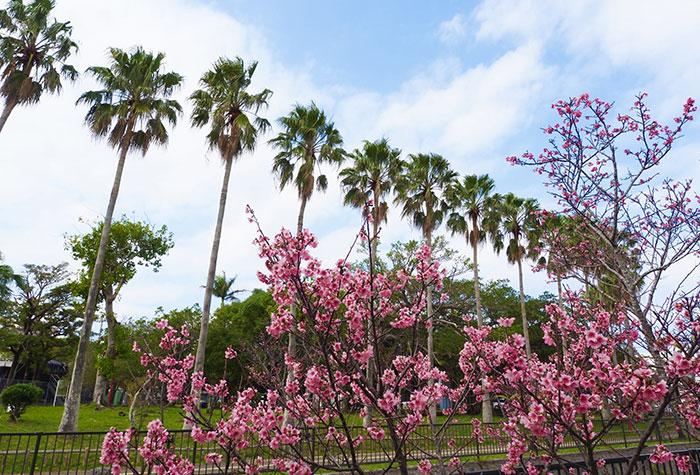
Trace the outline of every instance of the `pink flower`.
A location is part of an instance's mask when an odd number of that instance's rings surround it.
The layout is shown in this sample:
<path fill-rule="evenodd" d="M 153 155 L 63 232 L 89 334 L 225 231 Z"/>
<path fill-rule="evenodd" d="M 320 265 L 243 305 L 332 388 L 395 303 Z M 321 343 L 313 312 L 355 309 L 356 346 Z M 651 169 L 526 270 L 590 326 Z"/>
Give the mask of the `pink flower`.
<path fill-rule="evenodd" d="M 497 320 L 498 324 L 502 327 L 511 327 L 516 319 L 512 317 L 508 318 L 502 317 Z"/>
<path fill-rule="evenodd" d="M 432 465 L 430 461 L 428 459 L 424 459 L 419 461 L 417 465 L 419 471 L 426 474 L 430 474 L 432 469 Z"/>
<path fill-rule="evenodd" d="M 238 353 L 229 346 L 226 350 L 225 353 L 225 358 L 228 359 L 232 359 L 236 358 L 237 354 Z"/>

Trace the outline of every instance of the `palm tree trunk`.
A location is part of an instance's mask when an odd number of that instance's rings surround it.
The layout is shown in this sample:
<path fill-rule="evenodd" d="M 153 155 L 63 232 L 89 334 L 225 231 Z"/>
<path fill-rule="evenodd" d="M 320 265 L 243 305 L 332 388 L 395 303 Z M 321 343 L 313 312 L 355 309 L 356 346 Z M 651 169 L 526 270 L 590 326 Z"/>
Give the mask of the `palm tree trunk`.
<path fill-rule="evenodd" d="M 106 298 L 105 304 L 107 325 L 107 346 L 105 354 L 106 358 L 113 361 L 115 359 L 116 333 L 116 321 L 113 310 L 113 298 Z M 96 405 L 96 408 L 102 408 L 104 405 L 104 398 L 107 385 L 107 378 L 98 370 L 97 372 L 95 386 L 93 394 L 93 401 Z"/>
<path fill-rule="evenodd" d="M 3 110 L 2 115 L 0 115 L 0 131 L 1 133 L 8 119 L 10 114 L 17 104 L 17 99 L 7 101 Z"/>
<path fill-rule="evenodd" d="M 482 328 L 483 324 L 482 309 L 481 305 L 480 288 L 478 268 L 478 254 L 477 250 L 478 228 L 476 225 L 476 219 L 473 219 L 472 231 L 474 234 L 475 238 L 471 244 L 473 252 L 473 262 L 474 284 L 478 327 Z M 484 389 L 482 400 L 482 422 L 489 423 L 493 422 L 493 413 L 490 392 Z"/>
<path fill-rule="evenodd" d="M 58 430 L 60 432 L 73 432 L 77 430 L 78 417 L 79 413 L 81 392 L 89 342 L 94 318 L 99 287 L 108 242 L 112 219 L 126 158 L 133 134 L 133 118 L 128 123 L 126 134 L 121 146 L 121 151 L 104 221 L 102 234 L 92 276 L 86 303 L 85 315 L 73 369 L 71 381 L 68 392 L 61 421 Z"/>
<path fill-rule="evenodd" d="M 2 111 L 2 115 L 0 115 L 0 133 L 5 126 L 5 122 L 7 122 L 7 118 L 10 117 L 10 114 L 14 109 L 17 104 L 17 99 L 12 99 L 5 102 L 5 107 Z"/>
<path fill-rule="evenodd" d="M 199 372 L 203 371 L 210 313 L 214 282 L 219 248 L 228 189 L 233 159 L 229 158 L 225 160 L 225 169 L 221 191 L 216 225 L 210 257 L 204 296 L 200 326 L 200 330 L 193 372 Z M 198 404 L 200 393 L 193 391 Z M 192 426 L 185 420 L 184 428 L 188 429 Z"/>
<path fill-rule="evenodd" d="M 523 281 L 522 264 L 522 259 L 517 259 L 518 268 L 519 276 L 519 283 L 520 299 L 522 320 L 523 330 L 523 334 L 525 341 L 526 354 L 528 358 L 531 356 L 531 348 L 529 335 L 528 326 L 525 303 L 525 298 Z"/>
<path fill-rule="evenodd" d="M 426 291 L 426 314 L 429 327 L 428 330 L 427 348 L 429 360 L 429 363 L 431 370 L 434 366 L 434 326 L 432 300 L 432 286 L 428 284 Z M 430 421 L 433 425 L 437 423 L 437 411 L 435 403 L 431 403 L 429 407 L 429 413 Z M 430 229 L 426 234 L 426 241 L 432 252 L 432 242 Z M 430 387 L 434 385 L 435 382 L 432 378 L 429 382 Z"/>
<path fill-rule="evenodd" d="M 376 212 L 373 218 L 373 235 L 371 236 L 370 255 L 370 273 L 374 273 L 376 264 L 377 243 L 379 222 Z M 367 363 L 366 375 L 368 387 L 374 389 L 374 358 L 370 357 Z M 363 426 L 368 427 L 372 425 L 373 411 L 373 407 L 369 404 L 364 406 L 365 414 L 363 421 Z M 374 313 L 369 323 L 369 329 L 370 335 L 368 339 L 375 347 L 374 351 L 378 351 L 378 342 L 374 340 L 375 333 L 374 320 Z M 377 194 L 375 189 L 374 200 L 374 205 L 373 210 L 378 209 L 379 203 Z"/>
<path fill-rule="evenodd" d="M 307 198 L 302 195 L 297 224 L 297 237 L 301 236 L 303 229 L 304 215 L 307 202 Z M 292 358 L 296 352 L 296 336 L 294 326 L 288 333 L 288 345 L 287 354 Z M 285 408 L 283 424 L 291 424 L 291 418 L 287 409 Z M 288 370 L 286 379 L 286 383 L 291 383 L 295 377 L 292 372 Z M 296 304 L 292 304 L 290 311 L 291 315 L 295 320 L 296 310 Z"/>

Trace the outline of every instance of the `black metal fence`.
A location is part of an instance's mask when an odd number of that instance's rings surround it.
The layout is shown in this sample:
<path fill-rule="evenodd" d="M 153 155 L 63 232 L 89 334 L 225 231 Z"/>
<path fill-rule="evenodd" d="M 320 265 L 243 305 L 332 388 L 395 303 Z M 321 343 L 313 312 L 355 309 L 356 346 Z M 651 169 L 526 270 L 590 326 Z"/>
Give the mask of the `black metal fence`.
<path fill-rule="evenodd" d="M 105 432 L 79 432 L 75 433 L 0 433 L 0 475 L 37 474 L 84 474 L 101 473 L 100 452 Z M 438 449 L 445 459 L 455 456 L 462 457 L 479 458 L 507 453 L 506 441 L 485 431 L 482 440 L 475 438 L 472 423 L 455 423 L 447 426 L 442 434 L 440 447 L 436 447 L 434 429 L 428 425 L 419 426 L 406 445 L 407 457 L 413 461 L 435 457 Z M 337 447 L 321 443 L 326 437 L 325 429 L 304 428 L 298 449 L 319 465 L 338 468 L 346 466 Z M 194 463 L 197 474 L 219 473 L 218 468 L 205 464 L 205 455 L 211 452 L 221 452 L 214 441 L 203 446 L 194 442 L 187 431 L 170 431 L 172 446 L 176 452 Z M 386 463 L 393 452 L 390 441 L 368 439 L 356 448 L 356 456 L 362 464 Z M 606 435 L 604 445 L 623 447 L 634 446 L 640 437 L 622 422 Z M 681 442 L 679 432 L 673 422 L 664 420 L 647 444 Z M 698 455 L 697 450 L 694 454 L 694 475 L 700 475 L 698 471 Z M 361 427 L 352 427 L 353 437 L 367 432 Z M 133 441 L 137 443 L 147 432 L 134 432 Z M 133 451 L 130 458 L 140 464 L 137 452 Z M 675 468 L 665 468 L 664 474 L 676 474 Z M 563 447 L 575 447 L 574 442 L 565 440 Z M 251 444 L 250 453 L 257 455 L 255 445 Z M 260 451 L 267 461 L 271 463 L 271 456 Z M 608 473 L 616 474 L 615 469 L 608 465 Z M 623 462 L 613 462 L 621 467 Z M 561 468 L 563 474 L 569 467 Z M 481 424 L 484 429 L 489 425 Z"/>

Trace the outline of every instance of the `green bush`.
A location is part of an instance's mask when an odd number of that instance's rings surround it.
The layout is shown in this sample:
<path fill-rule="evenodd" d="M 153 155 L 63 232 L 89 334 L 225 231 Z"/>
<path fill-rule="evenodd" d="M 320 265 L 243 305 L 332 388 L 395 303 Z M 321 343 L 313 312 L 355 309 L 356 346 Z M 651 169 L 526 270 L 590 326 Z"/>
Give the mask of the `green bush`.
<path fill-rule="evenodd" d="M 0 394 L 0 404 L 4 407 L 8 407 L 11 421 L 17 422 L 28 406 L 40 400 L 43 392 L 40 388 L 32 384 L 15 384 L 4 389 Z"/>

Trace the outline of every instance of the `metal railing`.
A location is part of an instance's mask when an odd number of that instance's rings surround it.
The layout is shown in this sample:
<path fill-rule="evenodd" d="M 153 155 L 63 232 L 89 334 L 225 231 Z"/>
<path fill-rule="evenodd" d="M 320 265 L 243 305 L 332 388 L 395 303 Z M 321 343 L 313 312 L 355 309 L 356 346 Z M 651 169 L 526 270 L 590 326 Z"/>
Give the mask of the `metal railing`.
<path fill-rule="evenodd" d="M 104 432 L 43 433 L 0 433 L 0 475 L 34 474 L 84 474 L 99 473 L 102 466 L 99 461 Z M 506 441 L 501 437 L 490 436 L 486 428 L 490 425 L 482 424 L 484 431 L 481 441 L 474 437 L 472 423 L 454 423 L 446 426 L 441 445 L 436 447 L 431 425 L 421 425 L 411 435 L 405 447 L 408 459 L 412 461 L 436 457 L 438 448 L 442 457 L 448 459 L 454 456 L 476 458 L 507 453 Z M 310 460 L 314 460 L 318 465 L 337 468 L 345 467 L 340 450 L 332 445 L 320 443 L 327 436 L 324 428 L 301 428 L 301 440 L 296 448 Z M 198 444 L 191 438 L 189 431 L 177 430 L 170 432 L 172 446 L 178 455 L 185 457 L 195 465 L 197 474 L 219 473 L 217 468 L 205 464 L 205 455 L 211 452 L 222 452 L 216 443 Z M 379 441 L 368 438 L 356 448 L 356 458 L 363 464 L 379 464 L 388 462 L 394 453 L 388 438 Z M 633 431 L 623 421 L 605 435 L 603 446 L 634 446 L 639 439 L 639 434 Z M 662 420 L 647 446 L 658 443 L 681 442 L 676 425 L 672 420 Z M 135 431 L 132 440 L 137 444 L 147 431 Z M 363 427 L 351 427 L 353 437 L 367 432 Z M 574 441 L 564 439 L 563 448 L 575 448 Z M 270 464 L 273 454 L 260 452 Z M 134 450 L 130 458 L 139 463 L 138 453 Z M 251 442 L 250 453 L 256 450 L 255 444 Z"/>

